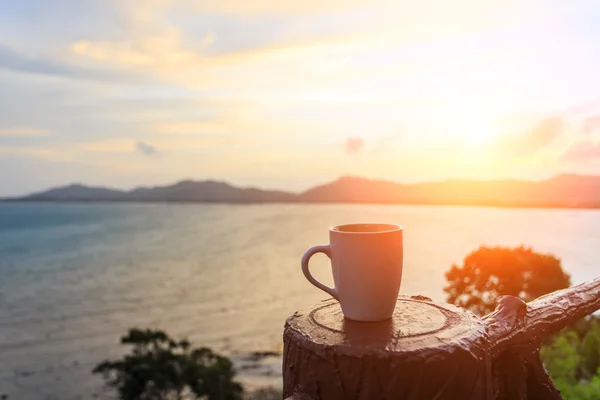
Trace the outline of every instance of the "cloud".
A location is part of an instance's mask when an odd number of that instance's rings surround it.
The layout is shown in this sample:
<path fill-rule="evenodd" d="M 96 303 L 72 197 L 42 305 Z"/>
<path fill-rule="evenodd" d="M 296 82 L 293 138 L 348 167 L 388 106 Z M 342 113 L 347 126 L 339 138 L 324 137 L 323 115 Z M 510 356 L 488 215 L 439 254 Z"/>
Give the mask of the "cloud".
<path fill-rule="evenodd" d="M 191 0 L 171 0 L 171 7 L 197 12 L 220 13 L 232 15 L 242 15 L 247 18 L 258 15 L 283 15 L 300 16 L 324 13 L 335 13 L 340 14 L 364 9 L 367 13 L 376 10 L 389 10 L 402 11 L 406 14 L 417 14 L 428 16 L 437 14 L 431 10 L 432 6 L 431 2 L 423 3 L 409 1 L 387 0 L 330 0 L 326 1 L 318 0 L 291 1 L 271 0 L 207 0 L 203 1 Z M 520 2 L 505 0 L 489 0 L 485 2 L 478 2 L 471 0 L 457 0 L 450 5 L 442 1 L 434 1 L 435 9 L 443 9 L 437 12 L 443 16 L 451 12 L 457 13 L 466 9 L 472 13 L 476 12 L 481 13 L 495 11 L 499 13 L 510 6 L 512 12 L 517 5 L 520 12 L 527 12 L 527 7 Z"/>
<path fill-rule="evenodd" d="M 293 1 L 265 0 L 255 0 L 251 1 L 239 0 L 212 0 L 200 2 L 189 0 L 180 0 L 174 3 L 180 7 L 191 9 L 195 11 L 199 11 L 236 14 L 291 14 L 293 15 L 305 13 L 341 11 L 352 8 L 365 3 L 360 0 L 331 0 L 327 1 L 317 0 Z M 380 0 L 379 5 L 386 2 Z"/>
<path fill-rule="evenodd" d="M 35 73 L 54 75 L 69 75 L 73 73 L 71 69 L 64 65 L 50 61 L 31 58 L 12 50 L 9 48 L 0 44 L 0 68 L 18 71 L 22 72 Z"/>
<path fill-rule="evenodd" d="M 153 156 L 158 154 L 158 151 L 156 147 L 142 141 L 138 141 L 136 144 L 136 149 L 141 153 L 147 156 Z"/>
<path fill-rule="evenodd" d="M 364 142 L 362 138 L 356 137 L 351 137 L 353 138 L 348 138 L 345 144 L 346 153 L 351 155 L 360 153 L 363 150 L 364 146 Z"/>
<path fill-rule="evenodd" d="M 517 135 L 510 135 L 502 136 L 497 143 L 497 148 L 503 153 L 514 156 L 528 156 L 549 145 L 562 133 L 565 127 L 564 120 L 560 117 L 553 116 L 542 120 L 530 130 Z"/>
<path fill-rule="evenodd" d="M 0 154 L 4 154 L 16 156 L 23 156 L 35 158 L 42 159 L 55 162 L 61 162 L 65 160 L 56 150 L 48 148 L 38 147 L 22 147 L 0 146 Z"/>
<path fill-rule="evenodd" d="M 142 68 L 153 69 L 159 72 L 171 72 L 194 67 L 198 68 L 203 66 L 205 51 L 213 45 L 218 37 L 211 31 L 206 31 L 202 36 L 193 38 L 186 36 L 180 27 L 168 23 L 160 18 L 160 8 L 150 7 L 150 12 L 142 13 L 137 10 L 131 12 L 129 16 L 131 27 L 128 35 L 109 40 L 88 40 L 84 39 L 73 42 L 69 48 L 72 54 L 76 55 L 78 60 L 91 60 L 100 65 L 110 65 L 121 68 Z"/>
<path fill-rule="evenodd" d="M 573 145 L 562 155 L 561 160 L 569 162 L 579 162 L 600 157 L 600 143 L 586 142 L 581 142 Z"/>
<path fill-rule="evenodd" d="M 565 124 L 561 117 L 550 117 L 539 122 L 529 133 L 525 135 L 522 145 L 528 150 L 534 151 L 549 144 L 562 133 Z"/>
<path fill-rule="evenodd" d="M 81 40 L 72 44 L 70 48 L 73 53 L 103 63 L 112 63 L 122 67 L 126 66 L 135 67 L 152 67 L 160 69 L 171 69 L 175 67 L 188 67 L 197 66 L 202 60 L 199 53 L 191 49 L 183 48 L 180 30 L 174 27 L 167 27 L 163 32 L 134 40 L 112 41 L 94 41 Z M 207 36 L 199 42 L 208 45 L 214 41 L 214 37 Z"/>
<path fill-rule="evenodd" d="M 600 131 L 600 117 L 599 115 L 595 115 L 593 116 L 587 117 L 584 121 L 583 129 L 582 130 L 585 135 L 591 135 L 595 133 L 596 132 Z"/>
<path fill-rule="evenodd" d="M 222 132 L 223 128 L 227 128 L 226 124 L 216 122 L 212 120 L 203 120 L 199 121 L 182 121 L 163 123 L 156 125 L 154 129 L 157 133 L 166 134 L 181 134 L 185 135 L 192 134 L 200 134 L 208 132 L 213 132 L 215 129 Z"/>
<path fill-rule="evenodd" d="M 72 143 L 58 143 L 41 146 L 0 146 L 0 153 L 37 158 L 54 162 L 83 162 L 88 163 L 93 160 L 98 158 L 109 160 L 113 157 L 124 156 L 132 154 L 132 140 L 123 138 L 110 138 L 104 139 L 83 141 Z M 136 150 L 141 151 L 137 146 Z"/>
<path fill-rule="evenodd" d="M 44 129 L 31 127 L 15 127 L 11 128 L 0 128 L 0 136 L 43 136 L 48 134 L 48 131 Z"/>
<path fill-rule="evenodd" d="M 124 71 L 118 71 L 107 69 L 94 69 L 71 65 L 63 61 L 56 61 L 51 59 L 31 57 L 11 49 L 1 44 L 0 45 L 0 69 L 4 69 L 22 73 L 57 76 L 104 81 L 136 82 L 140 81 L 139 77 Z"/>

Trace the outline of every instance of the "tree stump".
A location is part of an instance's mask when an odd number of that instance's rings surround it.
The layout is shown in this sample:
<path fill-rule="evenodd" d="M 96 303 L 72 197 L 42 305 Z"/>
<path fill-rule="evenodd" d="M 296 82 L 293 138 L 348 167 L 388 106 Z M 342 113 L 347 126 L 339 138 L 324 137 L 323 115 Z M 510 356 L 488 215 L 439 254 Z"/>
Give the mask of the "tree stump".
<path fill-rule="evenodd" d="M 395 312 L 390 320 L 379 322 L 358 322 L 345 319 L 337 301 L 330 299 L 310 309 L 297 312 L 287 320 L 284 335 L 284 398 L 299 393 L 313 399 L 400 399 L 477 400 L 491 398 L 488 372 L 491 371 L 484 339 L 485 334 L 483 322 L 471 313 L 449 304 L 436 304 L 423 297 L 402 297 L 398 301 Z"/>
<path fill-rule="evenodd" d="M 448 304 L 437 304 L 424 297 L 399 297 L 393 318 L 379 323 L 345 320 L 337 301 L 330 299 L 310 309 L 297 312 L 287 320 L 284 332 L 284 353 L 283 364 L 284 398 L 299 400 L 367 400 L 384 399 L 407 400 L 534 400 L 560 400 L 561 396 L 546 373 L 539 356 L 539 347 L 544 336 L 557 331 L 600 308 L 600 278 L 543 296 L 527 304 L 517 297 L 505 296 L 500 298 L 496 310 L 482 319 L 468 311 Z"/>

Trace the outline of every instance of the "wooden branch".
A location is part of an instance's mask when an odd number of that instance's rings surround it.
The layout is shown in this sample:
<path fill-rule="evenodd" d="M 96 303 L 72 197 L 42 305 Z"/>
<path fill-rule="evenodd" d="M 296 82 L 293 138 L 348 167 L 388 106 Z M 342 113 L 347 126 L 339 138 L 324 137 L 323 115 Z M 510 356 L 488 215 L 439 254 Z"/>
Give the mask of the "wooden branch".
<path fill-rule="evenodd" d="M 517 344 L 521 344 L 527 342 L 524 338 L 525 326 L 527 319 L 527 308 L 526 304 L 522 299 L 512 296 L 503 296 L 499 298 L 497 307 L 494 311 L 483 318 L 484 323 L 490 347 L 490 354 L 493 358 L 497 356 L 505 350 Z"/>
<path fill-rule="evenodd" d="M 496 355 L 508 348 L 540 341 L 545 335 L 559 330 L 600 309 L 600 277 L 595 280 L 548 294 L 526 304 L 521 299 L 511 296 L 501 296 L 496 310 L 483 318 L 486 328 L 492 356 Z"/>
<path fill-rule="evenodd" d="M 489 346 L 489 353 L 495 364 L 496 386 L 496 399 L 561 400 L 561 396 L 544 369 L 539 353 L 541 341 L 545 335 L 559 330 L 600 309 L 600 278 L 543 296 L 527 304 L 517 297 L 511 296 L 500 297 L 496 310 L 483 318 Z"/>
<path fill-rule="evenodd" d="M 534 336 L 540 337 L 549 333 L 557 331 L 600 309 L 600 277 L 596 279 L 582 284 L 548 294 L 528 303 L 527 308 L 528 323 L 526 327 L 527 333 Z"/>

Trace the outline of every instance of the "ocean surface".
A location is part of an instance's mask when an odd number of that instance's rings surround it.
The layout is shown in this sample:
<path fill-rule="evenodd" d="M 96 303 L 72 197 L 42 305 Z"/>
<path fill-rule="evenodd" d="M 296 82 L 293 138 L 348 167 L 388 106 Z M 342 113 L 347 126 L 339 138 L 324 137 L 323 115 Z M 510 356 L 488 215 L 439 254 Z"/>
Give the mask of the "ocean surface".
<path fill-rule="evenodd" d="M 477 207 L 350 205 L 85 204 L 0 204 L 0 393 L 19 400 L 105 398 L 102 380 L 90 373 L 95 364 L 107 358 L 117 357 L 125 350 L 117 342 L 129 327 L 160 328 L 175 336 L 187 337 L 196 345 L 208 346 L 232 357 L 240 371 L 240 378 L 247 386 L 281 385 L 280 357 L 251 358 L 254 351 L 281 351 L 284 321 L 291 313 L 328 297 L 305 281 L 300 269 L 300 257 L 309 246 L 328 243 L 328 226 L 344 223 L 365 222 L 397 223 L 404 227 L 404 271 L 401 293 L 421 294 L 443 302 L 444 272 L 482 244 L 514 246 L 521 244 L 558 255 L 575 284 L 600 275 L 600 210 L 512 209 Z M 327 284 L 333 283 L 327 257 L 319 255 L 312 258 L 312 272 Z"/>

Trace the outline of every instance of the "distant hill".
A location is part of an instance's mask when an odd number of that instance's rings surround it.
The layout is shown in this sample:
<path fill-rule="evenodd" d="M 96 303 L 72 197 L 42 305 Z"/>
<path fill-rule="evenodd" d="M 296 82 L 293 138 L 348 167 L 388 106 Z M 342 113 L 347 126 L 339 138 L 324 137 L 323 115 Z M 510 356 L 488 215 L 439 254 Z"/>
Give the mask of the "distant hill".
<path fill-rule="evenodd" d="M 15 200 L 32 201 L 110 201 L 121 200 L 125 198 L 125 192 L 106 188 L 85 186 L 80 184 L 74 184 L 66 186 L 51 189 L 41 192 L 35 193 Z"/>
<path fill-rule="evenodd" d="M 104 188 L 92 187 L 76 184 L 48 190 L 12 200 L 17 201 L 124 201 L 147 202 L 219 202 L 242 203 L 275 202 L 283 202 L 292 200 L 296 195 L 280 191 L 271 191 L 252 188 L 238 188 L 224 182 L 212 181 L 194 181 L 188 180 L 165 186 L 160 186 L 147 188 L 143 187 L 128 191 L 122 191 Z"/>
<path fill-rule="evenodd" d="M 297 199 L 302 202 L 384 203 L 405 204 L 485 205 L 527 207 L 600 207 L 600 176 L 561 175 L 545 181 L 500 180 L 494 181 L 458 180 L 410 184 L 400 184 L 388 181 L 372 180 L 355 177 L 344 177 L 325 185 L 315 187 L 299 195 Z"/>
<path fill-rule="evenodd" d="M 600 207 L 600 176 L 560 175 L 544 181 L 499 180 L 493 181 L 459 180 L 406 184 L 355 177 L 343 177 L 330 183 L 312 188 L 302 193 L 297 194 L 289 192 L 236 187 L 224 182 L 214 181 L 196 181 L 188 180 L 165 186 L 143 187 L 128 191 L 124 191 L 79 185 L 71 185 L 53 189 L 10 200 L 15 201 L 124 201 L 147 202 L 215 202 L 238 203 L 288 202 L 412 204 L 481 205 L 519 207 L 565 207 L 596 208 Z"/>

